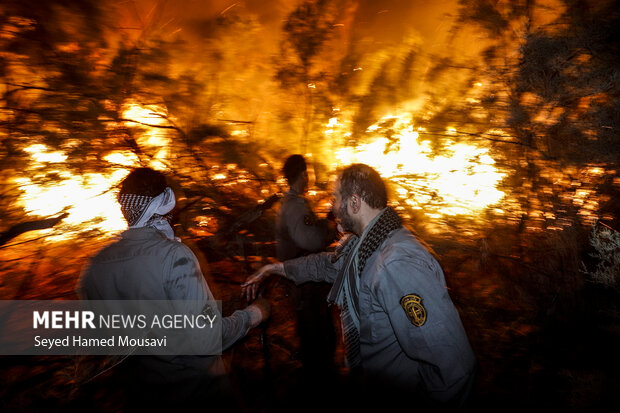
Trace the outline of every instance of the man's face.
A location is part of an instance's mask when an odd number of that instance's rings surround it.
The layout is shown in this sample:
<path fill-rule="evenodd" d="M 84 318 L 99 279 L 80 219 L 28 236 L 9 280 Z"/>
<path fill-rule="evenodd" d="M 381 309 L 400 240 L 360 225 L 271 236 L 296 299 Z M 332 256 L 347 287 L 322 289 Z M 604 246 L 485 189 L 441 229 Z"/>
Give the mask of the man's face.
<path fill-rule="evenodd" d="M 303 171 L 303 172 L 299 174 L 299 175 L 291 185 L 291 187 L 295 187 L 296 190 L 303 194 L 307 192 L 309 184 L 309 176 L 307 171 Z"/>
<path fill-rule="evenodd" d="M 340 185 L 339 180 L 336 184 L 333 194 L 333 201 L 332 210 L 338 224 L 341 230 L 345 232 L 356 232 L 356 227 L 357 227 L 355 218 L 349 213 L 348 208 L 348 199 L 343 199 L 341 195 L 340 189 Z"/>

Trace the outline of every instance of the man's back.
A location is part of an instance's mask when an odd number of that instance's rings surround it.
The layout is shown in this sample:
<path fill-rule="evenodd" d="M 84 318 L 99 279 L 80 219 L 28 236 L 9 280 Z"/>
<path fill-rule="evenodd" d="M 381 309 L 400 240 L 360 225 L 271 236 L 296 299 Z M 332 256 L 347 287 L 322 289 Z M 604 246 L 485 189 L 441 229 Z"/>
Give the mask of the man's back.
<path fill-rule="evenodd" d="M 81 299 L 100 300 L 165 301 L 164 308 L 158 302 L 158 309 L 170 314 L 210 315 L 221 319 L 221 336 L 214 339 L 222 341 L 219 347 L 224 351 L 269 316 L 269 303 L 262 299 L 223 318 L 202 274 L 198 260 L 192 251 L 175 237 L 170 221 L 176 202 L 176 198 L 163 173 L 149 168 L 136 168 L 122 181 L 117 200 L 129 228 L 121 234 L 121 239 L 105 248 L 92 258 L 80 278 L 77 289 Z M 214 338 L 205 330 L 188 339 L 192 345 L 196 344 L 208 355 L 154 355 L 130 357 L 123 365 L 133 377 L 128 384 L 133 387 L 128 393 L 131 410 L 173 408 L 202 404 L 217 408 L 214 403 L 231 405 L 226 389 L 226 372 L 220 356 L 210 351 Z"/>
<path fill-rule="evenodd" d="M 130 229 L 122 233 L 122 238 L 104 249 L 91 259 L 90 264 L 84 274 L 79 285 L 80 295 L 87 299 L 98 300 L 213 300 L 194 255 L 189 248 L 180 242 L 168 239 L 155 228 L 146 227 Z"/>
<path fill-rule="evenodd" d="M 304 255 L 308 253 L 321 251 L 325 248 L 327 239 L 327 228 L 326 223 L 318 220 L 304 197 L 291 190 L 285 196 L 283 200 L 277 217 L 276 224 L 277 255 L 279 260 L 285 260 Z"/>

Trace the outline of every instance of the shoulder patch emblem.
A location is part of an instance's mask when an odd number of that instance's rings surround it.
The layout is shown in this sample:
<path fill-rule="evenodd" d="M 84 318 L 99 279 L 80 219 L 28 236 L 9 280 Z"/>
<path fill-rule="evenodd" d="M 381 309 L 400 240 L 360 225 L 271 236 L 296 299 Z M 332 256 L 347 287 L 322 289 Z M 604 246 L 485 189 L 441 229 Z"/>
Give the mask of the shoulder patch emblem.
<path fill-rule="evenodd" d="M 425 307 L 423 306 L 422 299 L 419 295 L 415 294 L 409 294 L 401 297 L 400 303 L 406 314 L 409 319 L 414 326 L 419 327 L 423 325 L 426 321 L 427 317 L 427 313 Z"/>

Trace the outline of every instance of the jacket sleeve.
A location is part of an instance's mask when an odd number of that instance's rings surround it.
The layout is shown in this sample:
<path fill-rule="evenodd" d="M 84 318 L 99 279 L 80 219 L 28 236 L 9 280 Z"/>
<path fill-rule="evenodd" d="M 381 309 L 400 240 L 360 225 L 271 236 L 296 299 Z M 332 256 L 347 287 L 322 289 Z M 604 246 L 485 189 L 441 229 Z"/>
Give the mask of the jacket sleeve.
<path fill-rule="evenodd" d="M 335 262 L 332 262 L 333 253 L 329 252 L 323 252 L 305 256 L 290 260 L 284 261 L 285 276 L 297 285 L 307 282 L 326 282 L 333 283 L 337 277 L 341 267 L 344 263 L 344 259 L 340 259 Z"/>
<path fill-rule="evenodd" d="M 409 257 L 387 263 L 378 277 L 374 293 L 379 303 L 388 316 L 396 338 L 404 353 L 410 358 L 420 362 L 420 375 L 431 396 L 442 401 L 448 401 L 460 391 L 462 384 L 468 381 L 474 367 L 474 356 L 457 311 L 450 298 L 447 289 L 435 272 L 441 270 L 436 266 L 421 259 Z"/>
<path fill-rule="evenodd" d="M 295 202 L 290 203 L 283 217 L 290 237 L 298 248 L 311 252 L 316 252 L 324 250 L 327 238 L 327 222 L 324 220 L 318 220 L 305 200 L 300 199 Z"/>
<path fill-rule="evenodd" d="M 332 252 L 324 252 L 309 255 L 290 260 L 284 261 L 285 277 L 291 280 L 298 285 L 308 281 L 334 283 L 343 267 L 345 266 L 350 253 L 358 241 L 358 237 L 352 234 L 348 234 L 341 238 L 336 249 Z"/>
<path fill-rule="evenodd" d="M 198 314 L 205 311 L 208 301 L 215 301 L 201 270 L 198 260 L 192 251 L 185 245 L 179 244 L 172 255 L 172 262 L 168 277 L 164 280 L 166 291 L 170 300 L 188 301 L 202 303 L 201 308 L 192 309 L 193 313 Z M 250 313 L 246 310 L 238 310 L 227 317 L 222 317 L 219 308 L 209 305 L 209 311 L 213 311 L 222 321 L 221 329 L 222 335 L 222 350 L 226 350 L 238 340 L 246 335 L 250 328 Z"/>

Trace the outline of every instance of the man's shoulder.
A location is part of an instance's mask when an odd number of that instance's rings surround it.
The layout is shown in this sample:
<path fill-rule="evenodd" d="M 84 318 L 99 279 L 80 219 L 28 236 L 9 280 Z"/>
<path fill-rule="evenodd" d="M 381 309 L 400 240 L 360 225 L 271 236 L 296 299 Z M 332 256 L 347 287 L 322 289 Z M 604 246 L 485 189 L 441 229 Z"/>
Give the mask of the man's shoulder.
<path fill-rule="evenodd" d="M 311 209 L 307 199 L 299 195 L 290 194 L 292 195 L 285 197 L 279 212 L 281 217 L 288 217 L 307 214 L 306 213 L 311 213 Z"/>
<path fill-rule="evenodd" d="M 392 279 L 408 279 L 414 274 L 420 274 L 421 271 L 426 274 L 436 274 L 441 272 L 441 268 L 438 262 L 429 248 L 422 243 L 412 232 L 405 228 L 401 228 L 393 231 L 373 255 L 372 260 L 372 265 L 373 269 L 369 275 L 368 282 L 374 288 L 382 288 L 388 285 L 387 280 Z"/>
<path fill-rule="evenodd" d="M 284 197 L 282 201 L 282 207 L 288 207 L 298 205 L 303 205 L 307 204 L 307 202 L 306 198 L 300 195 L 299 194 L 287 193 Z"/>
<path fill-rule="evenodd" d="M 379 248 L 378 254 L 380 262 L 384 264 L 400 260 L 423 261 L 428 261 L 434 259 L 428 248 L 407 228 L 402 227 L 393 231 L 389 235 Z"/>
<path fill-rule="evenodd" d="M 155 230 L 150 236 L 146 236 L 136 237 L 126 231 L 121 234 L 120 238 L 109 244 L 100 250 L 90 261 L 105 261 L 121 259 L 142 255 L 155 255 L 163 257 L 169 253 L 183 254 L 192 252 L 184 243 L 169 239 L 162 234 Z"/>
<path fill-rule="evenodd" d="M 126 250 L 125 245 L 125 241 L 122 237 L 114 240 L 109 243 L 103 247 L 96 253 L 92 257 L 91 255 L 90 261 L 101 261 L 106 260 L 110 257 L 118 255 L 122 252 Z"/>

